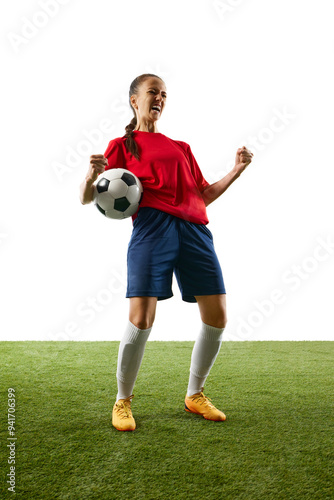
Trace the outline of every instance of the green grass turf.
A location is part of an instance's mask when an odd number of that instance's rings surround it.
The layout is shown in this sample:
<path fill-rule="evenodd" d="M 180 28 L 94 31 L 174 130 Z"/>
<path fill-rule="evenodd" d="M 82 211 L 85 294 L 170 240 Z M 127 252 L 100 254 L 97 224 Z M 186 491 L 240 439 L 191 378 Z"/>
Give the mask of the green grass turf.
<path fill-rule="evenodd" d="M 132 406 L 137 425 L 135 432 L 119 432 L 111 426 L 111 413 L 117 391 L 115 375 L 119 342 L 1 342 L 1 381 L 1 483 L 0 498 L 41 499 L 148 499 L 326 499 L 333 498 L 331 453 L 333 433 L 332 419 L 333 393 L 332 388 L 333 342 L 224 342 L 206 385 L 205 392 L 227 416 L 227 422 L 211 422 L 183 410 L 193 342 L 148 342 L 135 390 Z M 6 476 L 9 469 L 7 462 L 7 387 L 16 389 L 16 495 L 7 491 Z"/>

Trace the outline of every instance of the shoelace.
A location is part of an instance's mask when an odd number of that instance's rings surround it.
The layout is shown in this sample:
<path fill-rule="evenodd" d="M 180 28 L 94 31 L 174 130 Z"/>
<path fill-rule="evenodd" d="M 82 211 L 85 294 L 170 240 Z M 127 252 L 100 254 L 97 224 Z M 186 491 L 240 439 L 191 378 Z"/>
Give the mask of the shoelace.
<path fill-rule="evenodd" d="M 130 406 L 129 407 L 131 400 L 132 399 L 128 398 L 123 401 L 119 403 L 116 403 L 117 412 L 121 419 L 122 418 L 131 418 L 132 416 L 132 414 Z"/>
<path fill-rule="evenodd" d="M 200 394 L 194 396 L 193 395 L 191 399 L 196 402 L 200 402 L 201 406 L 203 403 L 212 408 L 213 407 L 214 409 L 214 405 L 211 403 L 211 399 L 204 395 L 202 391 Z M 200 401 L 201 400 L 203 401 Z"/>

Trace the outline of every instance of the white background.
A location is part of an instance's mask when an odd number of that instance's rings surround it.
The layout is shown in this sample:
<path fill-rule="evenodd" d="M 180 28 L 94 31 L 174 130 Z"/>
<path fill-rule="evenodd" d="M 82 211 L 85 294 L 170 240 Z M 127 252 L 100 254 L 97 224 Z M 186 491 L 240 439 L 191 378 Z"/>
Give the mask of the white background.
<path fill-rule="evenodd" d="M 245 145 L 255 154 L 252 163 L 227 191 L 208 208 L 209 224 L 223 271 L 227 294 L 228 322 L 223 340 L 333 340 L 333 280 L 334 276 L 333 175 L 333 6 L 331 1 L 190 0 L 66 1 L 20 1 L 1 5 L 2 62 L 1 97 L 2 178 L 0 224 L 1 293 L 1 340 L 120 340 L 127 320 L 129 301 L 125 298 L 127 245 L 132 231 L 132 220 L 116 221 L 106 220 L 93 205 L 81 206 L 78 188 L 87 171 L 90 153 L 104 153 L 110 139 L 121 136 L 133 115 L 128 104 L 128 89 L 134 77 L 150 71 L 165 79 L 169 100 L 157 128 L 165 135 L 189 143 L 206 180 L 213 183 L 232 169 L 237 148 Z M 157 318 L 149 340 L 195 340 L 199 329 L 198 305 L 183 303 L 174 279 L 174 298 L 158 303 Z M 95 131 L 109 120 L 109 131 Z"/>

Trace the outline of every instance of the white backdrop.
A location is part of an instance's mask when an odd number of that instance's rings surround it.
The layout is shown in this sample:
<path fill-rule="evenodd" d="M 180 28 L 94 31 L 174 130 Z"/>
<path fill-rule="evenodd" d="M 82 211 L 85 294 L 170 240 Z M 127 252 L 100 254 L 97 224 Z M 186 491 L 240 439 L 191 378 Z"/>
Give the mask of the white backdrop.
<path fill-rule="evenodd" d="M 167 105 L 157 129 L 171 138 L 188 142 L 207 181 L 215 182 L 232 168 L 237 148 L 245 145 L 255 154 L 252 163 L 219 200 L 208 207 L 209 224 L 222 267 L 227 293 L 228 322 L 224 340 L 333 340 L 332 308 L 334 295 L 333 162 L 333 3 L 329 0 L 316 3 L 309 0 L 206 0 L 149 0 L 118 2 L 102 0 L 22 0 L 1 5 L 1 51 L 3 74 L 1 85 L 2 188 L 0 223 L 1 291 L 1 340 L 120 340 L 126 323 L 129 303 L 125 297 L 126 279 L 126 253 L 133 222 L 106 220 L 93 205 L 81 206 L 78 188 L 86 173 L 90 154 L 104 152 L 110 139 L 121 136 L 133 115 L 128 105 L 128 91 L 131 81 L 141 73 L 152 72 L 164 78 L 168 93 Z M 183 303 L 174 280 L 174 298 L 158 303 L 157 318 L 149 340 L 195 340 L 199 327 L 199 314 L 196 304 Z"/>

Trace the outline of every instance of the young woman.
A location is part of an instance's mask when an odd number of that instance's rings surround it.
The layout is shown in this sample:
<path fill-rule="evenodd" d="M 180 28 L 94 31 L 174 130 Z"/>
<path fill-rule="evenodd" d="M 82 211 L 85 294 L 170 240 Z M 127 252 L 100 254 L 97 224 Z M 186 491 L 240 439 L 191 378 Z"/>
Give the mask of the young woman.
<path fill-rule="evenodd" d="M 226 292 L 221 269 L 214 248 L 212 234 L 206 226 L 208 222 L 206 207 L 220 196 L 240 175 L 251 161 L 253 155 L 245 146 L 238 149 L 234 168 L 222 180 L 210 185 L 204 178 L 188 144 L 184 142 L 171 139 L 158 131 L 157 123 L 166 106 L 167 92 L 164 81 L 156 75 L 144 74 L 137 77 L 130 86 L 129 101 L 134 117 L 125 128 L 126 134 L 110 141 L 104 155 L 91 155 L 89 170 L 80 188 L 80 198 L 82 205 L 93 201 L 94 183 L 103 171 L 110 168 L 125 168 L 132 172 L 141 180 L 144 191 L 140 208 L 133 218 L 133 229 L 128 249 L 128 283 L 126 296 L 130 299 L 129 321 L 119 347 L 117 373 L 118 392 L 113 410 L 112 423 L 117 430 L 132 431 L 137 427 L 131 410 L 132 393 L 155 316 L 157 301 L 172 297 L 172 278 L 174 272 L 184 301 L 198 303 L 201 317 L 201 328 L 192 352 L 189 379 L 185 402 L 185 410 L 200 415 L 209 420 L 224 421 L 226 416 L 212 405 L 208 397 L 203 394 L 205 381 L 219 352 L 226 323 Z"/>

